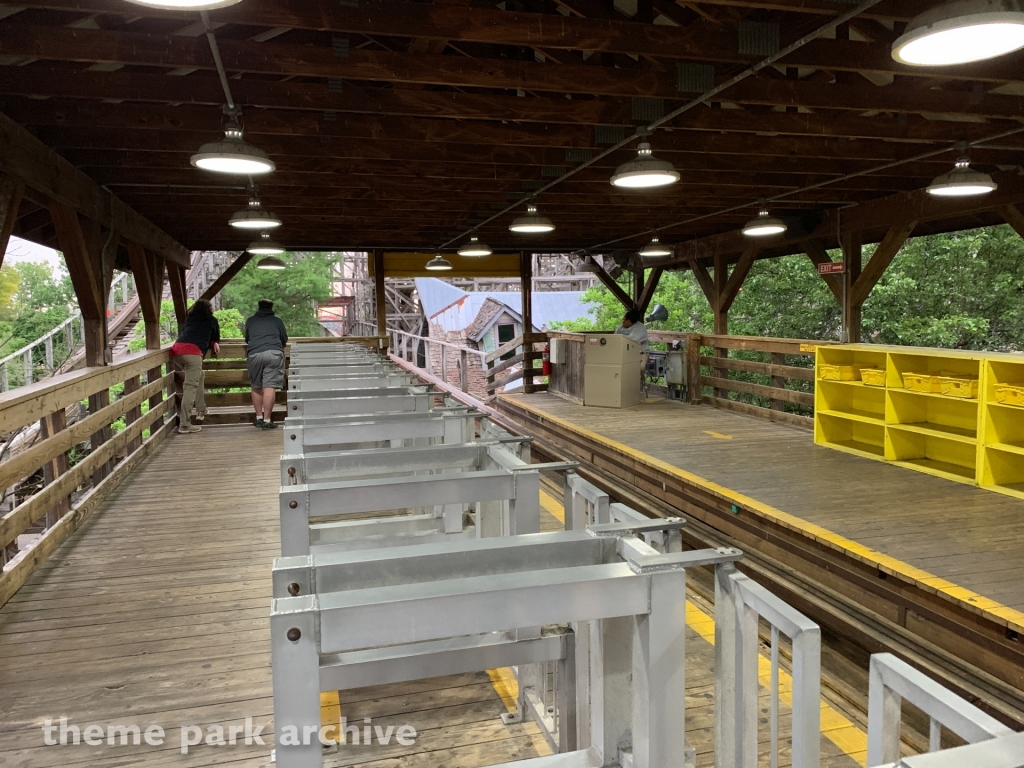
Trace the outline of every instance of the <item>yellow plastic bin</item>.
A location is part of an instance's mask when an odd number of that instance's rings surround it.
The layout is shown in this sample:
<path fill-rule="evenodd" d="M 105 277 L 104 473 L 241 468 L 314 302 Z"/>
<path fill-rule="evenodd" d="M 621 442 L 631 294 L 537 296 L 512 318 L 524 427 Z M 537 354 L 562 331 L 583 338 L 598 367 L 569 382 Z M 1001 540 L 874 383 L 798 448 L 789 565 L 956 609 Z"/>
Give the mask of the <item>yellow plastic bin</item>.
<path fill-rule="evenodd" d="M 977 378 L 966 376 L 953 375 L 939 377 L 940 383 L 940 390 L 943 395 L 967 399 L 976 399 L 978 396 L 978 390 L 979 382 Z"/>
<path fill-rule="evenodd" d="M 1020 407 L 1024 407 L 1024 384 L 1020 385 L 1014 385 L 1004 384 L 995 386 L 995 395 L 997 402 Z"/>
<path fill-rule="evenodd" d="M 819 368 L 819 372 L 821 380 L 846 381 L 856 381 L 860 379 L 860 367 L 844 365 L 820 364 Z"/>
<path fill-rule="evenodd" d="M 885 387 L 886 383 L 886 373 L 884 369 L 874 368 L 869 368 L 865 367 L 860 370 L 861 378 L 862 382 L 867 386 L 880 387 Z"/>
<path fill-rule="evenodd" d="M 903 374 L 903 380 L 905 389 L 916 392 L 931 393 L 941 393 L 941 382 L 942 374 L 922 373 L 914 373 L 908 372 Z"/>

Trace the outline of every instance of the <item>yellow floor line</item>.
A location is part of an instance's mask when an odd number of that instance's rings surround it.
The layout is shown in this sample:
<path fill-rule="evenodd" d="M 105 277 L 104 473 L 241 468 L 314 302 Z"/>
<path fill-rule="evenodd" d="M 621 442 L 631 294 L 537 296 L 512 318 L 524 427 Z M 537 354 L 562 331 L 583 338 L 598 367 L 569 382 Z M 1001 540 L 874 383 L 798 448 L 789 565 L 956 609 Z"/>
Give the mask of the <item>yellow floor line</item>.
<path fill-rule="evenodd" d="M 487 672 L 495 690 L 504 703 L 508 712 L 514 712 L 516 709 L 516 703 L 518 695 L 518 683 L 510 668 L 489 669 Z"/>
<path fill-rule="evenodd" d="M 542 508 L 556 518 L 559 522 L 564 524 L 564 507 L 553 496 L 542 490 L 540 494 L 540 502 Z"/>
<path fill-rule="evenodd" d="M 333 726 L 333 730 L 324 732 L 328 738 L 337 740 L 340 736 L 341 712 L 340 697 L 338 692 L 327 692 L 320 694 L 321 720 L 321 726 Z"/>
<path fill-rule="evenodd" d="M 982 613 L 1019 632 L 1024 632 L 1024 612 L 1011 608 L 907 563 L 874 550 L 829 530 L 675 466 L 528 404 L 521 399 L 502 395 L 502 399 L 549 422 L 631 457 L 635 460 L 704 489 L 738 506 L 755 512 L 783 526 L 798 531 L 812 539 L 848 554 L 883 571 L 919 585 L 928 591 L 937 593 L 975 613 Z"/>
<path fill-rule="evenodd" d="M 831 741 L 841 750 L 862 766 L 866 765 L 867 736 L 865 732 L 839 712 L 834 709 L 823 700 L 820 708 L 821 728 L 822 734 Z M 687 600 L 687 624 L 712 646 L 715 642 L 715 632 L 714 619 L 695 604 Z M 792 677 L 780 668 L 778 674 L 780 704 L 792 707 Z M 759 682 L 762 687 L 769 688 L 771 681 L 771 663 L 769 658 L 759 654 Z"/>

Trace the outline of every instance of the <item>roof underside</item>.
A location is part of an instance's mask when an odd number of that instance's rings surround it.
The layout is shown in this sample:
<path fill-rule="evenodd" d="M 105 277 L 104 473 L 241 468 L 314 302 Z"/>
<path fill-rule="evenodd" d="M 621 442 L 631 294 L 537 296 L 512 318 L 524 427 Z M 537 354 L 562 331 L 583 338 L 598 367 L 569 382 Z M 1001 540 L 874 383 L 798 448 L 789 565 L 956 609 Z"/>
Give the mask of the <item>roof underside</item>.
<path fill-rule="evenodd" d="M 531 193 L 634 131 L 850 8 L 839 0 L 505 0 L 438 0 L 434 3 L 391 0 L 247 0 L 210 13 L 235 99 L 243 107 L 246 139 L 268 151 L 279 170 L 258 180 L 263 204 L 286 222 L 276 239 L 294 249 L 434 248 Z M 651 137 L 656 155 L 674 163 L 684 180 L 664 191 L 625 193 L 608 184 L 613 167 L 636 156 L 625 147 L 538 196 L 537 204 L 558 228 L 540 239 L 509 233 L 510 212 L 483 226 L 477 234 L 494 248 L 578 249 L 635 234 L 621 246 L 639 246 L 646 229 L 694 219 L 663 234 L 663 241 L 682 242 L 735 230 L 753 214 L 756 199 L 794 192 L 772 207 L 777 214 L 796 217 L 921 188 L 952 165 L 953 151 L 861 176 L 868 169 L 1019 127 L 1024 108 L 1024 55 L 1018 53 L 976 66 L 915 70 L 893 62 L 888 50 L 909 19 L 937 2 L 884 0 L 868 13 L 839 28 L 834 39 L 818 39 L 705 104 L 692 108 Z M 223 95 L 198 14 L 146 9 L 120 0 L 21 0 L 0 4 L 0 109 L 191 250 L 238 250 L 252 238 L 229 228 L 227 218 L 246 203 L 245 181 L 190 168 L 189 157 L 201 144 L 221 136 Z M 1020 171 L 1024 132 L 971 151 L 974 166 L 994 173 Z M 31 200 L 23 204 L 15 234 L 56 245 L 49 213 Z M 937 231 L 1002 221 L 994 211 L 958 217 L 955 208 L 917 231 Z M 806 187 L 853 175 L 811 190 Z"/>

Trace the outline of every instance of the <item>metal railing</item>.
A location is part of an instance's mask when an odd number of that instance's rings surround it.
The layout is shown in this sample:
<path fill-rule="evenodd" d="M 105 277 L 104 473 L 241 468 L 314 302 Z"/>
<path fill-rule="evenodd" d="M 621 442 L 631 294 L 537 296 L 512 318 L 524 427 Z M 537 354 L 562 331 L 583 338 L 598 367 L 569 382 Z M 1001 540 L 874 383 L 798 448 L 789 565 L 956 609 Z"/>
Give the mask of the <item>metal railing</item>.
<path fill-rule="evenodd" d="M 422 343 L 424 351 L 424 361 L 423 370 L 447 383 L 452 383 L 464 392 L 469 392 L 471 387 L 470 370 L 485 371 L 487 354 L 481 350 L 477 350 L 464 346 L 427 337 L 396 329 L 389 329 L 388 333 L 391 339 L 391 353 L 396 356 L 419 367 L 419 350 Z M 439 371 L 435 371 L 434 349 L 439 349 Z M 449 372 L 455 370 L 458 377 L 458 382 L 449 382 Z M 472 365 L 470 361 L 475 358 L 479 361 L 477 365 Z M 449 365 L 451 361 L 456 362 L 453 370 Z"/>
<path fill-rule="evenodd" d="M 16 351 L 0 359 L 0 392 L 11 390 L 11 374 L 20 359 L 20 366 L 17 370 L 22 379 L 20 383 L 15 383 L 14 387 L 30 384 L 53 374 L 72 358 L 75 352 L 84 345 L 84 317 L 77 311 L 50 331 Z M 115 314 L 121 311 L 137 293 L 131 273 L 122 273 L 112 282 L 108 304 Z M 55 353 L 55 349 L 59 351 L 59 357 Z"/>
<path fill-rule="evenodd" d="M 901 709 L 903 698 L 920 709 L 929 717 L 929 752 L 940 751 L 942 730 L 946 728 L 970 744 L 1013 735 L 1013 731 L 961 697 L 955 694 L 892 654 L 872 654 L 869 671 L 868 728 L 867 766 L 871 767 L 895 763 L 900 760 Z M 987 764 L 966 762 L 958 765 L 982 768 Z"/>

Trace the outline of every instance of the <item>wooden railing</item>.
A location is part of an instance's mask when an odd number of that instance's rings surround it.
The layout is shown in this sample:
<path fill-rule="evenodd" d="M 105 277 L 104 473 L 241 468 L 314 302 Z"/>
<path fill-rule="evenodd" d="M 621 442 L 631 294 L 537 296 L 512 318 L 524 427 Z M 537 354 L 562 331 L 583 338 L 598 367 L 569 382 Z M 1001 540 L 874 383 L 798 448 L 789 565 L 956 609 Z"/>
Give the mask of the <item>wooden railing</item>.
<path fill-rule="evenodd" d="M 445 382 L 450 384 L 451 365 L 454 361 L 454 371 L 457 378 L 456 386 L 463 392 L 471 392 L 472 370 L 486 371 L 485 352 L 464 346 L 427 337 L 396 329 L 388 329 L 391 336 L 391 354 L 421 369 Z M 434 350 L 439 350 L 439 371 L 435 374 L 434 365 Z M 419 350 L 422 345 L 424 352 L 424 367 L 419 365 Z"/>
<path fill-rule="evenodd" d="M 542 374 L 534 365 L 534 361 L 542 359 L 542 352 L 535 347 L 548 342 L 548 333 L 523 333 L 484 357 L 487 368 L 487 392 L 489 396 L 509 384 L 522 379 L 525 393 L 545 391 L 549 388 L 547 383 L 536 384 L 533 380 Z M 505 355 L 512 355 L 508 359 L 502 360 Z"/>
<path fill-rule="evenodd" d="M 5 567 L 0 577 L 0 606 L 7 602 L 28 577 L 94 512 L 99 504 L 177 424 L 173 409 L 173 374 L 164 372 L 170 358 L 167 349 L 134 354 L 116 365 L 85 369 L 55 377 L 0 395 L 0 435 L 5 435 L 7 448 L 16 447 L 17 435 L 38 422 L 40 439 L 19 451 L 11 450 L 0 465 L 0 494 L 14 488 L 15 506 L 0 518 L 0 549 Z M 90 404 L 88 415 L 69 425 L 66 412 L 86 399 Z M 41 532 L 41 537 L 27 550 L 18 554 L 15 544 L 20 534 Z M 41 473 L 43 486 L 36 492 L 19 497 L 17 487 Z M 68 452 L 88 440 L 92 445 L 89 454 L 73 465 Z M 110 403 L 111 388 L 124 384 L 120 398 Z M 123 418 L 125 427 L 114 435 L 112 425 Z"/>
<path fill-rule="evenodd" d="M 702 403 L 783 423 L 808 428 L 813 427 L 814 379 L 813 361 L 815 347 L 836 342 L 722 335 L 706 335 L 656 331 L 649 331 L 652 348 L 678 341 L 685 342 L 689 403 Z M 553 332 L 546 335 L 549 340 L 562 339 L 567 345 L 565 361 L 551 366 L 548 390 L 577 402 L 583 402 L 584 334 Z"/>

